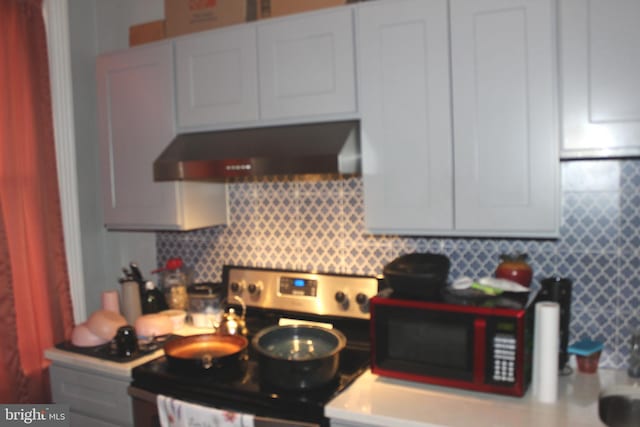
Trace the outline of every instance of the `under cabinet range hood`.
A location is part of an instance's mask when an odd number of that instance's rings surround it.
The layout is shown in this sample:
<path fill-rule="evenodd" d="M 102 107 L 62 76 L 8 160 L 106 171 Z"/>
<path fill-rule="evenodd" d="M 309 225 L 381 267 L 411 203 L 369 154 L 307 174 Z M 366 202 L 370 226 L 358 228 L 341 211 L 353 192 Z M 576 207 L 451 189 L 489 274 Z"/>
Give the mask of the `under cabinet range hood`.
<path fill-rule="evenodd" d="M 154 181 L 192 180 L 197 181 L 223 181 L 235 178 L 274 175 L 360 174 L 360 154 L 359 121 L 332 122 L 192 133 L 178 135 L 157 159 L 154 163 Z"/>

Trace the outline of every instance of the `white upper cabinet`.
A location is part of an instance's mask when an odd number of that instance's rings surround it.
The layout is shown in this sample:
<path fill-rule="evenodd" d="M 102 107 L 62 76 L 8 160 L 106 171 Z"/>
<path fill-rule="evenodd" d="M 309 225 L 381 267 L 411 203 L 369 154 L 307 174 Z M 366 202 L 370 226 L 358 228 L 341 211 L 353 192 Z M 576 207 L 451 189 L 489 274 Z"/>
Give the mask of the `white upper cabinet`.
<path fill-rule="evenodd" d="M 340 7 L 318 13 L 293 15 L 284 19 L 268 20 L 258 25 L 258 40 L 260 96 L 261 115 L 263 119 L 276 119 L 316 115 L 323 115 L 356 112 L 355 85 L 355 68 L 352 9 L 348 7 Z"/>
<path fill-rule="evenodd" d="M 366 226 L 370 231 L 380 233 L 544 237 L 557 235 L 559 226 L 558 139 L 556 128 L 554 61 L 555 54 L 553 0 L 420 0 L 382 1 L 359 4 L 357 22 L 358 74 L 363 143 L 363 162 Z"/>
<path fill-rule="evenodd" d="M 559 224 L 559 174 L 556 93 L 556 72 L 554 28 L 554 2 L 525 0 L 451 0 L 451 36 L 452 50 L 455 178 L 455 228 L 460 231 L 481 231 L 489 234 L 556 235 Z"/>
<path fill-rule="evenodd" d="M 176 53 L 177 95 L 177 120 L 181 127 L 197 126 L 203 124 L 239 123 L 257 120 L 259 116 L 258 109 L 257 61 L 255 27 L 239 25 L 216 31 L 214 37 L 209 33 L 198 33 L 192 36 L 177 39 L 175 43 Z"/>
<path fill-rule="evenodd" d="M 171 43 L 161 43 L 101 56 L 97 60 L 98 120 L 102 170 L 104 219 L 107 228 L 134 230 L 153 229 L 184 230 L 226 223 L 226 202 L 224 184 L 166 182 L 158 183 L 153 181 L 153 162 L 175 136 L 173 50 Z"/>
<path fill-rule="evenodd" d="M 340 7 L 271 19 L 193 34 L 176 39 L 176 54 L 178 114 L 178 128 L 190 130 L 259 125 L 265 122 L 299 121 L 303 118 L 314 120 L 325 117 L 329 118 L 346 114 L 354 115 L 356 111 L 353 11 L 351 7 Z"/>
<path fill-rule="evenodd" d="M 450 111 L 450 77 L 448 47 L 447 0 L 419 1 L 373 2 L 362 5 L 358 10 L 357 28 L 360 106 L 362 129 L 364 192 L 366 227 L 372 231 L 418 233 L 428 230 L 444 231 L 453 229 L 452 134 Z"/>
<path fill-rule="evenodd" d="M 560 60 L 562 96 L 562 157 L 567 158 L 599 157 L 640 155 L 640 2 L 636 0 L 560 0 Z"/>

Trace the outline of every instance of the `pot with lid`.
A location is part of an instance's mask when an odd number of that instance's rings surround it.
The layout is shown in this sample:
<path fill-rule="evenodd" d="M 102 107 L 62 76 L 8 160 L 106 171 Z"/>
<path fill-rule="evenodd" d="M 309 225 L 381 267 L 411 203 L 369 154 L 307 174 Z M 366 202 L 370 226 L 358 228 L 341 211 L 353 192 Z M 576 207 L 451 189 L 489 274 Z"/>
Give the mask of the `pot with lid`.
<path fill-rule="evenodd" d="M 319 326 L 297 324 L 299 325 L 272 326 L 262 330 L 252 339 L 252 345 L 257 352 L 260 360 L 259 367 L 260 375 L 263 380 L 279 388 L 291 390 L 303 390 L 316 388 L 331 382 L 336 376 L 338 370 L 341 350 L 346 346 L 347 339 L 340 331 Z"/>
<path fill-rule="evenodd" d="M 395 296 L 401 296 L 411 298 L 419 298 L 425 300 L 437 300 L 441 298 L 441 292 L 447 284 L 450 262 L 448 258 L 444 255 L 432 253 L 409 253 L 401 256 L 388 263 L 383 269 L 384 280 L 389 287 L 393 289 Z"/>

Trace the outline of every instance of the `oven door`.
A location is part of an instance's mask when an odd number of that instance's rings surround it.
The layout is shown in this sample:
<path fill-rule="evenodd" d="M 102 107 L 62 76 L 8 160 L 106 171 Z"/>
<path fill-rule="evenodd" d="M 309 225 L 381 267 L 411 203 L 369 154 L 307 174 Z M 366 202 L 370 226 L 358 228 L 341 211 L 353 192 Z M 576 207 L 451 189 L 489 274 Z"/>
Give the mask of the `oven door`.
<path fill-rule="evenodd" d="M 372 300 L 371 308 L 372 316 L 372 371 L 377 374 L 412 380 L 452 385 L 458 383 L 471 383 L 483 377 L 484 361 L 476 358 L 485 354 L 484 348 L 484 322 L 471 313 L 449 311 L 433 304 L 412 301 L 384 299 L 380 301 Z"/>
<path fill-rule="evenodd" d="M 128 393 L 132 398 L 134 418 L 134 423 L 135 427 L 160 427 L 159 417 L 156 403 L 157 395 L 148 391 L 131 386 L 128 389 Z M 280 419 L 256 416 L 254 419 L 254 427 L 320 427 L 320 424 L 310 423 Z"/>

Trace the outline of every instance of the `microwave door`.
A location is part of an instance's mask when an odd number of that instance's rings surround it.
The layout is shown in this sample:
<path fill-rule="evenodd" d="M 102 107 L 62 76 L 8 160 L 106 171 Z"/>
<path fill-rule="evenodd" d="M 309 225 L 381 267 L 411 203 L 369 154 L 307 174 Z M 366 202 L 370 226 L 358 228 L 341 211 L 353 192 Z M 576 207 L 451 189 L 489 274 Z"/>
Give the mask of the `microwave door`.
<path fill-rule="evenodd" d="M 462 313 L 443 312 L 403 307 L 377 306 L 375 316 L 375 339 L 374 367 L 382 370 L 403 373 L 407 379 L 417 379 L 425 376 L 457 381 L 472 382 L 479 380 L 478 376 L 483 374 L 474 370 L 474 357 L 482 343 L 476 342 L 476 323 L 473 316 Z"/>

